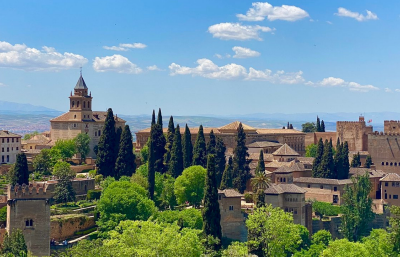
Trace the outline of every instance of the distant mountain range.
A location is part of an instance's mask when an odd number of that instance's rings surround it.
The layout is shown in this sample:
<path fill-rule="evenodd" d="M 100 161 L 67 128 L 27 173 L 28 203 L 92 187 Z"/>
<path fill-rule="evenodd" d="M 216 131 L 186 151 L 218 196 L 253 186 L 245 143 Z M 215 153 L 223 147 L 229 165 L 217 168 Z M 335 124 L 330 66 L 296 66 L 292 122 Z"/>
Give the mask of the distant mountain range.
<path fill-rule="evenodd" d="M 272 114 L 264 113 L 258 113 L 243 115 L 207 115 L 207 114 L 195 116 L 174 116 L 175 124 L 180 124 L 182 130 L 187 123 L 189 127 L 195 127 L 201 124 L 205 127 L 220 127 L 236 120 L 240 121 L 250 126 L 257 128 L 281 128 L 289 122 L 293 125 L 295 129 L 301 130 L 301 125 L 306 122 L 315 122 L 318 115 L 324 121 L 327 131 L 336 131 L 336 121 L 357 121 L 361 114 L 357 113 L 304 113 L 290 114 L 276 113 Z M 61 111 L 56 110 L 45 107 L 4 101 L 0 101 L 0 129 L 7 129 L 16 133 L 23 134 L 36 130 L 41 131 L 49 130 L 50 126 L 49 119 L 61 115 Z M 368 124 L 373 126 L 375 131 L 383 131 L 383 120 L 400 120 L 400 113 L 392 112 L 374 112 L 365 114 L 366 122 L 373 120 Z M 131 127 L 131 131 L 136 132 L 149 126 L 151 122 L 151 115 L 120 115 L 118 116 L 126 120 Z M 165 127 L 168 123 L 169 115 L 164 115 L 164 121 Z"/>

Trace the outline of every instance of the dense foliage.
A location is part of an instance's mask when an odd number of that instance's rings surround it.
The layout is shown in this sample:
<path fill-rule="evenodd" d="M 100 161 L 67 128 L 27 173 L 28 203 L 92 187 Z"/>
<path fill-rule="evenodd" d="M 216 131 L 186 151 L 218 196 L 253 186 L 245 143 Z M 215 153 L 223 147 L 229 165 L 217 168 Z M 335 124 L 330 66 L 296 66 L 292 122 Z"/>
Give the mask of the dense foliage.
<path fill-rule="evenodd" d="M 247 158 L 249 155 L 247 151 L 248 149 L 246 146 L 246 135 L 243 128 L 242 124 L 240 123 L 238 128 L 238 132 L 236 138 L 236 146 L 234 150 L 233 165 L 233 186 L 242 194 L 246 188 L 246 184 L 248 180 L 251 176 L 250 174 L 249 161 Z"/>
<path fill-rule="evenodd" d="M 174 190 L 177 200 L 179 204 L 183 204 L 187 202 L 192 205 L 198 206 L 203 198 L 204 194 L 204 190 L 206 174 L 206 170 L 201 166 L 192 166 L 187 168 L 183 171 L 182 175 L 177 178 L 174 185 Z"/>
<path fill-rule="evenodd" d="M 115 122 L 113 112 L 110 107 L 107 112 L 107 116 L 106 117 L 104 126 L 101 134 L 98 146 L 98 150 L 96 162 L 98 173 L 105 177 L 110 176 L 114 176 L 115 167 L 115 163 L 117 156 L 117 152 L 115 151 L 116 147 L 116 143 Z"/>

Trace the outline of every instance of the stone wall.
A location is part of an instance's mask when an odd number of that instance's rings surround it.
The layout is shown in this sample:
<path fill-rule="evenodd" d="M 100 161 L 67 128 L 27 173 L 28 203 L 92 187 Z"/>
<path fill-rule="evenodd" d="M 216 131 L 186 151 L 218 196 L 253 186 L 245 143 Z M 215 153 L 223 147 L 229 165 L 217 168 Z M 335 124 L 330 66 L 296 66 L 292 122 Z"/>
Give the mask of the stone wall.
<path fill-rule="evenodd" d="M 368 151 L 368 133 L 372 133 L 372 126 L 366 126 L 364 119 L 361 116 L 359 121 L 338 121 L 336 130 L 339 138 L 341 142 L 348 141 L 349 151 Z"/>
<path fill-rule="evenodd" d="M 84 230 L 91 228 L 95 226 L 95 222 L 94 217 L 89 217 L 85 215 L 74 214 L 72 215 L 60 215 L 52 216 L 50 225 L 51 231 L 50 238 L 54 238 L 57 241 L 61 241 L 70 238 L 75 235 L 76 232 Z"/>
<path fill-rule="evenodd" d="M 74 172 L 79 173 L 85 170 L 91 169 L 89 170 L 91 170 L 95 169 L 95 165 L 79 165 L 77 166 L 71 166 L 71 168 Z"/>
<path fill-rule="evenodd" d="M 372 160 L 376 167 L 376 169 L 381 170 L 388 173 L 395 173 L 400 174 L 400 134 L 396 133 L 380 133 L 376 132 L 368 135 L 368 151 L 372 158 Z"/>
<path fill-rule="evenodd" d="M 400 133 L 400 121 L 390 120 L 385 120 L 384 123 L 384 132 L 387 133 Z"/>
<path fill-rule="evenodd" d="M 329 141 L 331 138 L 333 142 L 333 146 L 336 147 L 336 143 L 338 136 L 336 132 L 315 132 L 311 133 L 307 133 L 305 139 L 305 145 L 307 146 L 311 144 L 318 144 L 319 139 L 322 138 L 322 139 L 324 143 L 326 139 L 327 140 Z"/>

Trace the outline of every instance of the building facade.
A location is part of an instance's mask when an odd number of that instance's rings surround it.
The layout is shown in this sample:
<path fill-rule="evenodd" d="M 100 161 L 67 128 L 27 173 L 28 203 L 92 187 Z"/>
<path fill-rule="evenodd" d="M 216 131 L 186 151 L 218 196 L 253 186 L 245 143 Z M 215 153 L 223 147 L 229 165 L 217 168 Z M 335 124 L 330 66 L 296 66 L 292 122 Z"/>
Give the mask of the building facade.
<path fill-rule="evenodd" d="M 91 139 L 90 142 L 90 152 L 88 156 L 89 157 L 95 158 L 94 147 L 98 145 L 107 114 L 107 112 L 92 111 L 92 99 L 91 92 L 88 94 L 88 89 L 82 75 L 81 75 L 74 89 L 74 93 L 71 92 L 69 99 L 70 99 L 70 108 L 69 112 L 65 113 L 60 116 L 50 120 L 51 125 L 50 136 L 53 143 L 59 139 L 71 139 L 75 137 L 80 133 L 85 133 L 89 135 Z M 126 121 L 114 115 L 114 119 L 116 123 L 116 127 L 123 127 Z"/>
<path fill-rule="evenodd" d="M 368 151 L 368 134 L 373 132 L 373 126 L 367 126 L 363 116 L 359 116 L 359 121 L 338 121 L 336 129 L 340 142 L 348 142 L 349 151 Z"/>
<path fill-rule="evenodd" d="M 400 201 L 399 197 L 400 193 L 400 175 L 399 175 L 395 173 L 389 173 L 384 177 L 380 179 L 381 185 L 381 189 L 382 197 L 383 201 L 389 205 L 393 205 L 400 206 Z"/>
<path fill-rule="evenodd" d="M 0 158 L 0 164 L 12 164 L 16 162 L 16 157 L 21 151 L 21 136 L 10 132 L 5 130 L 0 130 L 0 151 L 1 149 Z"/>

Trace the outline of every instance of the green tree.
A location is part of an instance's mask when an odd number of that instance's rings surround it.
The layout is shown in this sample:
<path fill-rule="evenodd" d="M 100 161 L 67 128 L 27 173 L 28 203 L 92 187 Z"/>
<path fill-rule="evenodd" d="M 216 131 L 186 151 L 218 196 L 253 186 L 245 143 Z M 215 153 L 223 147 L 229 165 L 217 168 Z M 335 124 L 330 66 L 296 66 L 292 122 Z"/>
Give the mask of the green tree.
<path fill-rule="evenodd" d="M 148 162 L 149 154 L 149 149 L 148 145 L 146 145 L 140 150 L 140 154 L 141 162 L 144 163 Z"/>
<path fill-rule="evenodd" d="M 233 162 L 232 157 L 229 157 L 228 163 L 226 164 L 225 169 L 223 173 L 222 180 L 220 185 L 220 189 L 222 190 L 233 187 L 232 175 L 233 169 Z"/>
<path fill-rule="evenodd" d="M 206 150 L 207 154 L 210 154 L 215 155 L 216 153 L 216 138 L 213 131 L 212 129 L 209 135 L 209 139 L 210 138 L 208 143 L 207 146 Z"/>
<path fill-rule="evenodd" d="M 320 244 L 326 246 L 328 246 L 329 242 L 332 241 L 332 236 L 330 232 L 326 230 L 320 230 L 313 234 L 312 237 L 312 244 Z"/>
<path fill-rule="evenodd" d="M 184 209 L 180 211 L 176 210 L 167 210 L 162 212 L 158 212 L 152 219 L 156 220 L 159 224 L 165 223 L 169 223 L 171 224 L 175 222 L 179 223 L 181 224 L 177 224 L 182 228 L 186 228 L 197 229 L 201 230 L 203 226 L 203 223 L 201 210 L 192 208 L 188 209 Z"/>
<path fill-rule="evenodd" d="M 222 239 L 222 234 L 220 222 L 221 218 L 219 205 L 218 198 L 218 191 L 217 182 L 215 174 L 215 158 L 213 154 L 208 155 L 207 170 L 207 175 L 205 180 L 204 197 L 203 202 L 204 206 L 202 211 L 203 221 L 203 231 L 206 236 L 211 236 L 220 240 Z M 214 250 L 219 250 L 220 246 L 219 244 L 214 245 Z"/>
<path fill-rule="evenodd" d="M 166 139 L 163 133 L 163 124 L 162 119 L 161 110 L 160 108 L 158 114 L 157 123 L 152 127 L 153 133 L 152 135 L 151 133 L 151 141 L 153 145 L 153 151 L 152 153 L 154 157 L 154 168 L 156 172 L 164 173 L 166 172 L 166 168 L 164 164 L 164 156 L 166 152 Z"/>
<path fill-rule="evenodd" d="M 10 235 L 6 232 L 3 241 L 0 252 L 6 256 L 27 256 L 28 252 L 25 240 L 23 233 L 20 229 L 16 229 L 12 231 Z"/>
<path fill-rule="evenodd" d="M 320 172 L 319 167 L 322 161 L 323 156 L 324 152 L 324 145 L 321 137 L 318 142 L 316 155 L 314 160 L 313 163 L 312 172 L 312 176 L 315 178 L 321 177 L 322 173 L 321 175 Z"/>
<path fill-rule="evenodd" d="M 302 132 L 307 133 L 312 132 L 316 132 L 317 128 L 315 123 L 313 122 L 307 122 L 303 124 L 302 125 Z"/>
<path fill-rule="evenodd" d="M 338 179 L 341 173 L 342 175 L 343 173 L 343 161 L 344 163 L 343 154 L 343 142 L 341 145 L 340 140 L 338 137 L 336 147 L 336 152 L 334 157 L 335 171 L 335 177 L 332 178 Z"/>
<path fill-rule="evenodd" d="M 188 126 L 186 123 L 185 129 L 183 141 L 183 152 L 184 164 L 184 168 L 187 168 L 191 166 L 192 165 L 193 155 L 193 148 L 191 138 L 191 134 Z"/>
<path fill-rule="evenodd" d="M 349 155 L 348 143 L 349 142 L 345 141 L 342 146 L 341 149 L 341 154 L 342 168 L 339 170 L 338 168 L 338 179 L 347 179 L 349 176 L 350 167 L 348 155 Z"/>
<path fill-rule="evenodd" d="M 367 250 L 363 244 L 358 242 L 350 242 L 346 239 L 341 239 L 339 240 L 335 240 L 330 242 L 329 246 L 322 252 L 321 256 L 326 257 L 338 257 L 336 256 L 345 257 L 361 257 L 370 256 Z"/>
<path fill-rule="evenodd" d="M 362 238 L 362 241 L 366 249 L 370 255 L 370 256 L 379 257 L 397 256 L 400 252 L 395 250 L 400 247 L 399 245 L 395 245 L 391 239 L 391 233 L 388 233 L 386 230 L 382 229 L 373 229 L 370 234 L 369 236 Z"/>
<path fill-rule="evenodd" d="M 316 144 L 311 144 L 307 146 L 306 147 L 306 157 L 314 157 L 314 159 L 317 155 L 317 153 L 318 145 Z"/>
<path fill-rule="evenodd" d="M 337 177 L 335 173 L 335 166 L 333 156 L 332 143 L 332 139 L 328 142 L 326 139 L 324 147 L 324 151 L 321 162 L 318 168 L 318 172 L 321 178 L 335 178 Z"/>
<path fill-rule="evenodd" d="M 255 209 L 253 214 L 249 215 L 248 219 L 245 221 L 248 228 L 248 244 L 250 253 L 260 256 L 290 256 L 290 253 L 294 253 L 296 249 L 302 242 L 299 229 L 293 222 L 293 217 L 291 213 L 284 212 L 281 208 L 274 208 L 270 205 Z"/>
<path fill-rule="evenodd" d="M 20 185 L 24 184 L 28 185 L 29 183 L 29 173 L 27 159 L 25 153 L 18 153 L 16 157 L 16 162 L 13 166 L 9 173 L 10 183 L 13 185 L 19 184 Z"/>
<path fill-rule="evenodd" d="M 182 145 L 181 134 L 179 124 L 178 124 L 175 131 L 175 136 L 173 140 L 173 147 L 172 145 L 170 160 L 168 173 L 175 178 L 176 178 L 182 174 L 184 168 L 183 161 L 183 156 Z"/>
<path fill-rule="evenodd" d="M 256 175 L 258 173 L 265 173 L 265 168 L 264 155 L 263 150 L 260 150 L 259 158 L 257 166 L 255 170 Z"/>
<path fill-rule="evenodd" d="M 353 158 L 351 163 L 351 167 L 360 167 L 361 165 L 360 155 L 359 152 L 358 153 L 353 155 Z"/>
<path fill-rule="evenodd" d="M 122 182 L 114 181 L 107 188 L 103 190 L 102 196 L 98 202 L 97 207 L 100 213 L 100 217 L 98 224 L 101 231 L 108 231 L 117 226 L 120 221 L 125 220 L 146 220 L 156 212 L 156 208 L 153 201 L 147 198 L 147 193 L 144 188 L 136 184 L 124 181 Z"/>
<path fill-rule="evenodd" d="M 255 174 L 254 178 L 251 179 L 251 183 L 253 191 L 256 192 L 257 196 L 256 203 L 257 208 L 259 208 L 265 206 L 265 189 L 269 188 L 270 184 L 271 186 L 271 181 L 270 177 L 264 172 L 260 171 Z"/>
<path fill-rule="evenodd" d="M 50 153 L 52 151 L 49 149 L 42 149 L 40 153 L 34 157 L 33 162 L 33 166 L 35 171 L 38 172 L 43 175 L 50 175 L 51 173 L 51 169 L 54 164 L 54 162 Z"/>
<path fill-rule="evenodd" d="M 133 151 L 132 135 L 130 129 L 129 125 L 125 125 L 124 129 L 121 136 L 120 147 L 118 155 L 116 162 L 115 169 L 116 178 L 120 178 L 122 176 L 130 176 L 134 173 L 136 169 L 136 165 L 135 161 L 136 157 Z"/>
<path fill-rule="evenodd" d="M 216 152 L 215 157 L 216 169 L 216 173 L 217 185 L 220 185 L 225 167 L 226 161 L 225 151 L 226 153 L 226 147 L 223 141 L 220 137 L 217 137 L 215 151 Z"/>
<path fill-rule="evenodd" d="M 164 156 L 164 160 L 165 164 L 169 166 L 170 159 L 171 157 L 171 153 L 173 145 L 175 134 L 175 129 L 174 125 L 173 116 L 170 116 L 167 133 L 166 150 L 166 152 Z"/>
<path fill-rule="evenodd" d="M 394 246 L 394 251 L 397 251 L 395 252 L 400 253 L 400 207 L 398 206 L 392 205 L 394 206 L 391 206 L 389 210 L 390 210 L 391 216 L 389 221 L 390 227 L 389 229 L 390 233 L 390 240 Z"/>
<path fill-rule="evenodd" d="M 371 155 L 369 155 L 366 157 L 366 161 L 364 167 L 366 168 L 370 168 L 371 166 L 372 165 L 373 165 L 372 159 Z"/>
<path fill-rule="evenodd" d="M 236 189 L 242 194 L 246 188 L 246 184 L 248 179 L 250 179 L 251 175 L 250 176 L 249 160 L 246 159 L 249 155 L 247 151 L 248 149 L 246 146 L 246 135 L 243 128 L 242 124 L 240 123 L 238 128 L 238 132 L 236 138 L 236 142 L 237 142 L 236 146 L 234 150 L 233 165 L 233 173 L 235 177 L 233 179 L 233 184 Z"/>
<path fill-rule="evenodd" d="M 321 122 L 320 129 L 321 127 L 321 131 L 319 132 L 325 132 L 325 125 L 323 119 Z"/>
<path fill-rule="evenodd" d="M 75 191 L 72 185 L 72 180 L 75 176 L 75 173 L 71 170 L 70 165 L 69 163 L 63 162 L 60 162 L 56 163 L 53 169 L 53 175 L 57 177 L 57 185 L 56 183 L 53 199 L 58 203 L 65 203 L 75 201 Z"/>
<path fill-rule="evenodd" d="M 116 128 L 115 133 L 115 148 L 116 153 L 118 153 L 120 148 L 120 143 L 123 130 L 120 126 Z"/>
<path fill-rule="evenodd" d="M 369 196 L 372 186 L 370 181 L 368 172 L 366 172 L 365 175 L 354 177 L 352 178 L 353 184 L 345 186 L 345 191 L 342 197 L 343 203 L 341 209 L 343 213 L 342 217 L 342 223 L 341 228 L 343 236 L 349 240 L 355 242 L 359 240 L 363 236 L 365 236 L 368 231 L 368 225 L 372 220 L 374 218 L 374 214 L 372 210 L 372 200 Z"/>
<path fill-rule="evenodd" d="M 205 179 L 206 175 L 206 170 L 201 166 L 192 166 L 187 168 L 183 171 L 182 175 L 177 178 L 174 185 L 174 189 L 177 200 L 179 204 L 183 204 L 188 201 L 191 205 L 198 206 L 203 198 L 204 194 Z"/>
<path fill-rule="evenodd" d="M 74 139 L 58 139 L 55 143 L 55 144 L 51 149 L 51 155 L 55 157 L 52 157 L 58 160 L 61 159 L 62 161 L 66 161 L 71 158 L 77 153 Z"/>
<path fill-rule="evenodd" d="M 76 153 L 80 154 L 81 162 L 81 164 L 90 151 L 90 145 L 89 147 L 90 141 L 90 136 L 85 133 L 79 133 L 74 139 L 75 146 L 76 150 L 75 149 Z"/>
<path fill-rule="evenodd" d="M 193 150 L 193 160 L 192 165 L 199 165 L 203 167 L 206 167 L 207 161 L 206 144 L 203 131 L 203 127 L 204 126 L 200 125 L 195 144 Z"/>
<path fill-rule="evenodd" d="M 116 147 L 116 141 L 115 122 L 113 112 L 110 107 L 107 112 L 107 116 L 106 117 L 105 122 L 98 146 L 98 152 L 96 162 L 98 173 L 106 177 L 115 175 L 115 164 L 117 156 L 117 152 L 115 151 Z"/>
<path fill-rule="evenodd" d="M 39 135 L 39 132 L 37 131 L 33 131 L 35 132 L 29 133 L 24 135 L 23 140 L 28 140 L 37 135 Z"/>
<path fill-rule="evenodd" d="M 316 128 L 316 132 L 321 132 L 321 125 L 319 117 L 317 116 Z"/>

